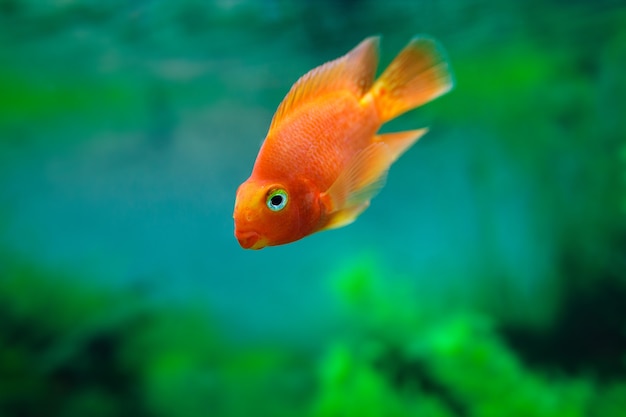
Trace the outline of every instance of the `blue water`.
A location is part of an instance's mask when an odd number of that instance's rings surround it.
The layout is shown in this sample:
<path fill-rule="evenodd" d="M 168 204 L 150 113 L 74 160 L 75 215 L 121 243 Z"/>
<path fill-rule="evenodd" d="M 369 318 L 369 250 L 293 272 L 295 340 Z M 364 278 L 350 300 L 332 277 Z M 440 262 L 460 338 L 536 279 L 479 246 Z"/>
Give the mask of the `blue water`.
<path fill-rule="evenodd" d="M 311 8 L 318 20 L 312 23 L 300 11 L 275 5 L 241 7 L 216 4 L 203 22 L 194 20 L 191 6 L 162 2 L 147 2 L 115 12 L 103 11 L 102 21 L 92 22 L 85 16 L 70 25 L 45 26 L 46 16 L 64 15 L 48 4 L 26 24 L 1 33 L 3 68 L 26 81 L 23 102 L 42 100 L 48 106 L 21 109 L 3 119 L 2 173 L 0 177 L 4 244 L 36 262 L 107 287 L 136 291 L 165 304 L 202 304 L 237 334 L 273 337 L 311 338 L 335 328 L 337 306 L 330 282 L 340 269 L 372 257 L 385 279 L 406 282 L 422 301 L 446 309 L 475 303 L 532 313 L 537 294 L 554 283 L 564 225 L 575 229 L 591 207 L 578 204 L 601 188 L 578 195 L 577 181 L 594 170 L 585 166 L 585 123 L 596 127 L 591 111 L 562 128 L 559 120 L 592 85 L 585 72 L 562 75 L 562 63 L 525 20 L 541 21 L 542 14 L 520 15 L 521 5 L 478 4 L 439 8 L 434 3 L 370 5 L 370 14 L 331 14 L 332 4 Z M 294 81 L 306 71 L 349 50 L 367 35 L 383 34 L 381 67 L 415 34 L 426 32 L 441 40 L 458 75 L 457 89 L 437 102 L 393 121 L 387 132 L 429 126 L 432 130 L 392 167 L 386 186 L 359 220 L 348 227 L 311 236 L 290 245 L 255 252 L 241 250 L 233 236 L 232 209 L 236 187 L 247 178 L 274 111 Z M 562 12 L 569 18 L 566 32 L 583 38 L 585 15 L 574 6 Z M 600 145 L 593 163 L 602 168 L 606 149 Z M 562 32 L 548 32 L 550 42 L 559 43 Z M 599 10 L 596 19 L 610 16 Z M 535 113 L 534 104 L 546 107 Z"/>
<path fill-rule="evenodd" d="M 232 110 L 246 117 L 246 124 L 237 120 L 205 121 L 207 111 L 189 115 L 188 123 L 203 125 L 198 130 L 181 127 L 167 147 L 152 147 L 141 133 L 99 135 L 71 145 L 16 150 L 15 155 L 19 162 L 4 182 L 4 199 L 9 202 L 10 226 L 5 238 L 16 248 L 58 269 L 81 272 L 113 288 L 130 289 L 168 304 L 202 304 L 238 334 L 261 337 L 309 338 L 332 331 L 337 306 L 329 285 L 336 271 L 363 257 L 374 257 L 389 280 L 410 281 L 419 294 L 439 300 L 434 304 L 468 302 L 474 287 L 490 281 L 502 286 L 514 285 L 523 296 L 537 287 L 536 279 L 550 272 L 546 253 L 550 242 L 541 241 L 532 213 L 525 210 L 535 197 L 510 161 L 502 160 L 498 175 L 480 189 L 474 172 L 480 163 L 479 141 L 492 141 L 437 125 L 391 169 L 387 186 L 357 222 L 343 229 L 316 234 L 293 244 L 256 251 L 241 250 L 233 236 L 232 208 L 236 187 L 248 176 L 271 112 L 244 108 Z M 480 200 L 489 198 L 491 193 L 498 193 L 490 207 Z M 527 246 L 529 239 L 537 244 L 531 248 Z M 201 136 L 198 131 L 217 132 Z M 490 277 L 495 268 L 500 275 Z"/>

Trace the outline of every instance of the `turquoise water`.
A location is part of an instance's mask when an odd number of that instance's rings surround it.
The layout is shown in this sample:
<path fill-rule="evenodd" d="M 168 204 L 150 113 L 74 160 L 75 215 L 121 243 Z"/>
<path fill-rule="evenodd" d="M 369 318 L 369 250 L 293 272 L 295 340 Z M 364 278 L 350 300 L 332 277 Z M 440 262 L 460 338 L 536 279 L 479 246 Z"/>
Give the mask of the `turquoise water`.
<path fill-rule="evenodd" d="M 548 327 L 558 321 L 567 296 L 610 282 L 620 288 L 624 283 L 625 200 L 626 94 L 626 8 L 619 2 L 414 2 L 247 2 L 147 1 L 131 3 L 0 1 L 0 239 L 7 278 L 15 259 L 72 287 L 114 294 L 130 294 L 158 310 L 191 308 L 219 328 L 221 336 L 243 349 L 250 343 L 270 344 L 279 352 L 330 352 L 338 339 L 358 331 L 344 304 L 359 289 L 336 289 L 344 276 L 364 274 L 399 296 L 382 302 L 440 317 L 469 311 L 484 315 L 497 324 Z M 447 51 L 458 84 L 451 93 L 384 126 L 386 132 L 429 126 L 431 131 L 392 167 L 387 184 L 366 212 L 350 227 L 318 234 L 285 246 L 245 252 L 233 237 L 232 212 L 236 187 L 247 178 L 277 105 L 298 77 L 317 65 L 342 55 L 368 35 L 382 34 L 381 70 L 416 33 L 436 37 Z M 599 339 L 596 351 L 616 351 L 615 338 Z M 396 311 L 380 321 L 407 332 Z M 623 310 L 616 310 L 610 329 L 623 323 Z M 581 359 L 581 369 L 593 368 L 593 355 Z M 623 379 L 623 360 L 613 366 Z M 367 308 L 355 316 L 367 322 Z"/>

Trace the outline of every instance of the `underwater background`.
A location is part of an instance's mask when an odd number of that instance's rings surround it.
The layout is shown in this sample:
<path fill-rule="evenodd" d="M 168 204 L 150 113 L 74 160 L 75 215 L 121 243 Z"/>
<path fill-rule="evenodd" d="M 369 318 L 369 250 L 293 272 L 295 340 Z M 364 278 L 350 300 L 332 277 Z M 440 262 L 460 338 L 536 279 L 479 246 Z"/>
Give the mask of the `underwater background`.
<path fill-rule="evenodd" d="M 626 3 L 617 0 L 439 1 L 154 0 L 101 2 L 90 0 L 0 0 L 0 416 L 264 416 L 357 417 L 626 416 Z M 430 126 L 430 132 L 392 166 L 385 188 L 354 224 L 283 246 L 248 252 L 240 248 L 233 235 L 232 212 L 236 188 L 249 174 L 276 107 L 297 78 L 312 68 L 347 52 L 365 37 L 381 34 L 381 70 L 414 35 L 427 34 L 442 42 L 457 80 L 453 92 L 384 126 L 386 132 Z"/>

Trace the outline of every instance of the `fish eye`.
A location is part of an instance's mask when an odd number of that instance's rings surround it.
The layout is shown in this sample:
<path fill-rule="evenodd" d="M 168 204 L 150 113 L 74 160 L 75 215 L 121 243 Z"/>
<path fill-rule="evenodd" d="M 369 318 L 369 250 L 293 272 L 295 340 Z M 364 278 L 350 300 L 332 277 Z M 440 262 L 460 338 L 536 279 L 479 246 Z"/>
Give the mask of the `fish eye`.
<path fill-rule="evenodd" d="M 268 208 L 273 211 L 280 211 L 286 206 L 288 199 L 286 191 L 282 189 L 276 189 L 269 193 L 266 202 Z"/>

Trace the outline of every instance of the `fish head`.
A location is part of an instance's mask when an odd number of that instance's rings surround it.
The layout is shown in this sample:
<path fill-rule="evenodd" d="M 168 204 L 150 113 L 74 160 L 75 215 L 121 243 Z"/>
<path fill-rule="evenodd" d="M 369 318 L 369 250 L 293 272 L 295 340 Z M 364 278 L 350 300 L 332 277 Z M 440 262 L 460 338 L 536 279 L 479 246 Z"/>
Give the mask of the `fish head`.
<path fill-rule="evenodd" d="M 235 236 L 242 247 L 246 249 L 261 249 L 267 246 L 274 246 L 292 242 L 301 238 L 310 233 L 311 224 L 315 223 L 316 212 L 315 207 L 320 207 L 314 203 L 314 193 L 303 184 L 288 184 L 272 181 L 262 181 L 249 179 L 238 187 L 233 215 L 235 227 Z"/>

